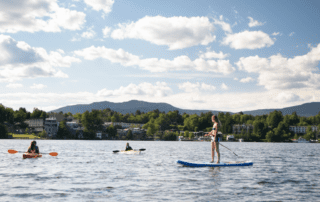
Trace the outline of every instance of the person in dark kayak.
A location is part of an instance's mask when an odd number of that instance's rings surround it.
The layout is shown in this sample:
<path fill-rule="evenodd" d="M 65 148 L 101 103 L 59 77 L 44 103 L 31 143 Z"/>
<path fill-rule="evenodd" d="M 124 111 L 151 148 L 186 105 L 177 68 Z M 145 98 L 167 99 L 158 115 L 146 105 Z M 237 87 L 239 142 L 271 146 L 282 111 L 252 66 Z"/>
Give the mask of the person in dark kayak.
<path fill-rule="evenodd" d="M 127 151 L 134 150 L 129 146 L 129 142 L 128 144 L 127 142 L 125 151 Z"/>
<path fill-rule="evenodd" d="M 27 152 L 30 153 L 37 154 L 41 153 L 39 152 L 39 148 L 36 144 L 36 141 L 32 141 L 29 147 Z"/>
<path fill-rule="evenodd" d="M 219 142 L 220 138 L 218 132 L 218 124 L 217 120 L 218 118 L 213 115 L 212 117 L 213 127 L 211 132 L 204 136 L 211 136 L 211 148 L 212 164 L 214 161 L 214 151 L 216 151 L 218 158 L 217 162 L 215 163 L 220 163 L 220 157 L 219 146 Z"/>

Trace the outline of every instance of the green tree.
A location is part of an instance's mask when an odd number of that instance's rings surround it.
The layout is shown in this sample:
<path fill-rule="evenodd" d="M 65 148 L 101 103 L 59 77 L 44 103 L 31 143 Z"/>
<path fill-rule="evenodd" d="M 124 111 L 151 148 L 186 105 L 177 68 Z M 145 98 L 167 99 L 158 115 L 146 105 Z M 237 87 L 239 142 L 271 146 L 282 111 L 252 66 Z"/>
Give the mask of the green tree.
<path fill-rule="evenodd" d="M 6 116 L 7 114 L 5 107 L 1 104 L 0 105 L 0 124 L 5 122 L 7 118 Z"/>
<path fill-rule="evenodd" d="M 14 110 L 11 108 L 6 108 L 6 119 L 8 123 L 13 124 L 14 124 Z"/>
<path fill-rule="evenodd" d="M 173 132 L 166 132 L 164 135 L 163 139 L 166 141 L 176 141 L 177 137 L 175 133 Z"/>
<path fill-rule="evenodd" d="M 45 130 L 43 130 L 43 131 L 39 133 L 39 137 L 44 138 L 48 137 L 47 136 L 47 134 Z"/>
<path fill-rule="evenodd" d="M 269 142 L 273 142 L 274 140 L 274 135 L 273 131 L 269 131 L 266 136 L 267 141 Z"/>
<path fill-rule="evenodd" d="M 194 133 L 190 132 L 189 135 L 189 139 L 193 139 L 194 137 Z"/>
<path fill-rule="evenodd" d="M 283 116 L 281 111 L 280 111 L 274 110 L 276 111 L 271 112 L 267 118 L 267 122 L 269 126 L 273 129 L 277 127 L 279 123 L 283 120 Z"/>
<path fill-rule="evenodd" d="M 315 135 L 315 132 L 313 132 L 311 126 L 308 126 L 307 129 L 305 136 L 304 134 L 304 139 L 308 140 L 309 142 L 310 139 L 314 139 Z"/>
<path fill-rule="evenodd" d="M 6 125 L 2 124 L 0 124 L 0 139 L 4 139 L 8 138 L 8 133 Z"/>
<path fill-rule="evenodd" d="M 153 133 L 154 134 L 152 129 L 153 128 L 149 127 L 148 126 L 147 131 L 146 133 L 148 137 L 153 137 Z"/>
<path fill-rule="evenodd" d="M 61 121 L 59 124 L 58 130 L 57 133 L 57 139 L 64 139 L 68 137 L 69 136 L 70 136 L 69 132 L 70 133 L 66 126 L 66 122 L 65 121 Z"/>
<path fill-rule="evenodd" d="M 133 140 L 133 134 L 131 130 L 128 130 L 128 131 L 126 135 L 126 140 Z"/>

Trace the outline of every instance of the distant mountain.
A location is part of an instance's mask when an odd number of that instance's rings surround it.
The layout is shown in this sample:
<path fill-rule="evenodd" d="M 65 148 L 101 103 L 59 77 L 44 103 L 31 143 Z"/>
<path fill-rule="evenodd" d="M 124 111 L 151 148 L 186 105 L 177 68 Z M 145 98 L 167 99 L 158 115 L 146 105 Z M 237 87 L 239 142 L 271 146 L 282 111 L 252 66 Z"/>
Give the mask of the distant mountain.
<path fill-rule="evenodd" d="M 57 113 L 61 111 L 64 113 L 72 112 L 70 113 L 74 114 L 79 113 L 83 113 L 88 110 L 89 112 L 93 110 L 93 109 L 102 110 L 108 108 L 112 109 L 111 110 L 119 112 L 123 114 L 130 113 L 134 113 L 138 110 L 140 110 L 140 112 L 147 112 L 152 111 L 157 109 L 161 112 L 165 112 L 166 113 L 170 111 L 178 110 L 180 114 L 186 113 L 189 114 L 196 114 L 200 115 L 202 112 L 206 113 L 210 111 L 215 114 L 217 114 L 223 111 L 205 110 L 189 110 L 177 108 L 169 104 L 165 103 L 154 103 L 142 101 L 132 100 L 131 101 L 120 103 L 115 103 L 106 101 L 100 102 L 95 102 L 91 104 L 82 104 L 63 107 L 55 110 L 49 111 L 51 112 L 55 112 Z"/>
<path fill-rule="evenodd" d="M 281 109 L 263 109 L 248 111 L 243 111 L 244 114 L 250 114 L 254 116 L 259 115 L 268 114 L 274 110 L 281 111 L 283 115 L 291 114 L 294 112 L 296 112 L 298 116 L 306 116 L 304 117 L 314 116 L 318 114 L 320 110 L 320 102 L 313 102 L 311 103 L 307 103 L 300 105 L 289 107 L 288 107 Z"/>
<path fill-rule="evenodd" d="M 192 110 L 182 109 L 178 108 L 166 103 L 154 103 L 142 101 L 133 100 L 121 103 L 115 103 L 106 101 L 100 102 L 95 102 L 91 104 L 82 104 L 63 107 L 49 112 L 58 112 L 62 111 L 64 113 L 72 112 L 70 113 L 74 114 L 79 113 L 83 113 L 88 110 L 88 111 L 92 111 L 94 109 L 100 110 L 110 108 L 111 110 L 119 112 L 123 114 L 130 113 L 135 113 L 138 109 L 142 112 L 148 112 L 157 109 L 161 112 L 165 112 L 166 113 L 170 111 L 178 110 L 180 114 L 186 113 L 189 114 L 196 114 L 200 115 L 202 113 L 206 113 L 210 111 L 215 114 L 222 112 L 226 113 L 226 111 L 208 110 Z M 243 111 L 244 114 L 254 115 L 252 116 L 268 114 L 274 110 L 281 111 L 283 115 L 291 114 L 295 111 L 298 116 L 304 116 L 308 117 L 310 116 L 314 116 L 318 114 L 320 110 L 320 102 L 311 102 L 313 103 L 308 103 L 300 105 L 285 108 L 281 109 L 263 109 L 248 111 Z M 235 113 L 229 112 L 231 114 Z"/>

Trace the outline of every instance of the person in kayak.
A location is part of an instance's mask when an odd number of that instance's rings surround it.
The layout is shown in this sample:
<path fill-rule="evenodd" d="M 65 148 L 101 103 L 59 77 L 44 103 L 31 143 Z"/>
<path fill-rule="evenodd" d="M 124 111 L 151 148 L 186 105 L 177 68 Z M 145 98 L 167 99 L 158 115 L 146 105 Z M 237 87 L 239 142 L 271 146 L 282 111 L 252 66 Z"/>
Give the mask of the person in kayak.
<path fill-rule="evenodd" d="M 134 150 L 129 146 L 129 142 L 128 144 L 127 142 L 125 151 L 127 151 Z"/>
<path fill-rule="evenodd" d="M 211 132 L 205 135 L 206 136 L 211 136 L 211 148 L 212 164 L 214 161 L 214 151 L 216 151 L 218 159 L 216 163 L 220 163 L 220 159 L 219 144 L 219 137 L 220 139 L 218 132 L 218 124 L 217 119 L 218 119 L 214 114 L 212 117 L 213 127 Z"/>
<path fill-rule="evenodd" d="M 37 154 L 41 153 L 39 152 L 39 148 L 36 144 L 36 141 L 32 141 L 28 149 L 27 153 Z"/>

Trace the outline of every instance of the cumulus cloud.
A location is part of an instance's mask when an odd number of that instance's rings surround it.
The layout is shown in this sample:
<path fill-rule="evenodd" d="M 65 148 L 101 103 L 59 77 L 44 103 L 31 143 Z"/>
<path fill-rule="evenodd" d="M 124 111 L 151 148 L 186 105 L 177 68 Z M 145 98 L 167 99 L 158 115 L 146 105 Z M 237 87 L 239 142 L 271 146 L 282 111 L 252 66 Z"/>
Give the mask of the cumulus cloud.
<path fill-rule="evenodd" d="M 154 85 L 150 83 L 145 82 L 137 85 L 135 84 L 129 84 L 129 85 L 125 87 L 121 86 L 119 89 L 113 90 L 103 89 L 97 92 L 98 97 L 99 96 L 107 97 L 116 96 L 131 95 L 142 96 L 149 96 L 154 97 L 152 96 L 160 97 L 164 97 L 169 95 L 172 94 L 172 89 L 164 82 L 158 82 Z"/>
<path fill-rule="evenodd" d="M 208 72 L 214 72 L 218 73 L 229 74 L 236 70 L 230 63 L 229 60 L 217 60 L 219 61 L 211 60 L 206 60 L 202 58 L 199 58 L 193 61 L 187 56 L 182 55 L 177 57 L 172 60 L 153 58 L 141 59 L 140 57 L 124 51 L 123 49 L 116 50 L 103 47 L 97 47 L 91 46 L 91 47 L 76 51 L 75 50 L 75 54 L 83 57 L 88 60 L 93 60 L 97 58 L 104 58 L 114 63 L 119 63 L 124 66 L 138 66 L 145 70 L 153 72 L 181 71 L 183 70 L 188 71 L 192 70 Z"/>
<path fill-rule="evenodd" d="M 224 83 L 222 83 L 221 88 L 224 90 L 228 90 L 230 88 Z"/>
<path fill-rule="evenodd" d="M 48 54 L 46 50 L 42 48 L 37 48 L 29 46 L 28 44 L 22 41 L 17 42 L 9 36 L 5 35 L 0 35 L 0 81 L 11 81 L 18 80 L 24 78 L 49 77 L 63 77 L 65 78 L 69 76 L 58 70 L 53 67 L 68 67 L 74 62 L 81 62 L 78 58 L 67 56 L 63 56 L 58 52 L 52 51 Z"/>
<path fill-rule="evenodd" d="M 289 35 L 290 37 L 294 35 L 295 33 L 296 32 L 291 32 Z"/>
<path fill-rule="evenodd" d="M 304 55 L 300 56 L 296 56 L 292 58 L 286 58 L 279 54 L 271 56 L 268 58 L 260 58 L 259 56 L 241 57 L 236 64 L 239 68 L 239 70 L 242 70 L 253 73 L 257 73 L 259 75 L 258 79 L 259 85 L 265 86 L 266 89 L 299 89 L 303 88 L 320 89 L 320 75 L 316 72 L 319 70 L 317 66 L 318 66 L 320 59 L 320 44 L 317 45 L 319 46 L 311 48 L 310 52 Z"/>
<path fill-rule="evenodd" d="M 202 53 L 200 56 L 200 58 L 204 58 L 208 59 L 213 58 L 224 59 L 224 58 L 229 56 L 229 54 L 225 54 L 221 51 L 218 53 L 214 51 L 211 51 L 210 48 L 208 48 L 206 53 Z"/>
<path fill-rule="evenodd" d="M 273 36 L 275 36 L 279 35 L 279 32 L 276 32 L 272 33 Z"/>
<path fill-rule="evenodd" d="M 240 82 L 245 83 L 251 82 L 255 80 L 254 79 L 250 77 L 248 77 L 241 79 Z"/>
<path fill-rule="evenodd" d="M 9 84 L 5 86 L 8 88 L 19 88 L 23 87 L 23 85 L 18 83 L 9 83 Z"/>
<path fill-rule="evenodd" d="M 98 11 L 103 10 L 106 14 L 110 12 L 111 12 L 113 4 L 114 4 L 114 0 L 84 0 L 85 3 L 91 7 L 93 8 L 91 9 Z"/>
<path fill-rule="evenodd" d="M 111 30 L 112 29 L 106 26 L 102 31 L 103 32 L 103 36 L 104 38 L 108 38 Z"/>
<path fill-rule="evenodd" d="M 35 84 L 35 83 L 31 86 L 30 87 L 30 88 L 35 89 L 42 89 L 48 87 L 46 85 L 42 84 Z"/>
<path fill-rule="evenodd" d="M 274 40 L 271 39 L 268 34 L 265 33 L 261 31 L 243 31 L 243 32 L 232 34 L 227 35 L 223 40 L 222 44 L 225 45 L 229 45 L 231 48 L 236 49 L 257 49 L 271 46 L 274 44 Z"/>
<path fill-rule="evenodd" d="M 60 7 L 57 3 L 57 0 L 40 0 L 36 1 L 32 0 L 18 0 L 16 1 L 0 1 L 0 10 L 0 32 L 15 33 L 21 31 L 30 32 L 32 33 L 40 31 L 49 32 L 61 32 L 61 28 L 71 30 L 79 30 L 85 22 L 85 13 Z"/>
<path fill-rule="evenodd" d="M 283 93 L 279 93 L 274 99 L 276 102 L 285 103 L 294 102 L 302 100 L 300 97 L 301 96 L 296 95 L 295 93 L 289 92 L 281 92 Z"/>
<path fill-rule="evenodd" d="M 221 15 L 219 19 L 215 19 L 214 17 L 213 21 L 214 19 L 214 24 L 221 26 L 221 27 L 225 32 L 232 33 L 232 30 L 230 24 L 223 21 L 223 16 Z"/>
<path fill-rule="evenodd" d="M 92 39 L 96 34 L 94 30 L 93 31 L 93 27 L 89 28 L 85 33 L 84 31 L 81 35 L 81 37 L 89 39 Z"/>
<path fill-rule="evenodd" d="M 182 49 L 185 48 L 198 45 L 207 45 L 215 40 L 217 38 L 211 33 L 214 31 L 214 27 L 207 17 L 168 17 L 170 18 L 159 16 L 152 17 L 150 16 L 146 16 L 136 22 L 133 22 L 125 24 L 119 24 L 117 29 L 112 32 L 111 35 L 112 38 L 121 40 L 127 38 L 140 39 L 145 40 L 157 45 L 164 45 L 168 46 L 170 50 Z"/>
<path fill-rule="evenodd" d="M 179 89 L 180 89 L 188 93 L 194 92 L 207 91 L 212 91 L 216 89 L 216 87 L 212 85 L 206 84 L 202 82 L 203 83 L 195 82 L 197 83 L 185 82 L 184 83 L 178 84 Z"/>
<path fill-rule="evenodd" d="M 258 22 L 258 21 L 253 19 L 252 17 L 248 17 L 248 18 L 250 21 L 248 25 L 250 27 L 261 26 L 266 23 Z"/>

